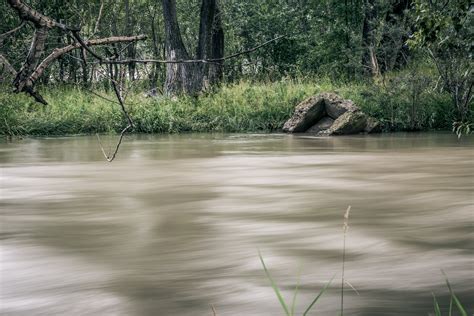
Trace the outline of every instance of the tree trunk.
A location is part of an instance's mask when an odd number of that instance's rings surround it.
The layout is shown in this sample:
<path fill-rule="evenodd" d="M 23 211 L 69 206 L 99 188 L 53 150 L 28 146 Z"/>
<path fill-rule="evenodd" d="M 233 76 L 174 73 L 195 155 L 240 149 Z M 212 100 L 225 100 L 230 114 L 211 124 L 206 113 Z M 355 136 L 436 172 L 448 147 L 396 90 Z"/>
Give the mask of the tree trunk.
<path fill-rule="evenodd" d="M 155 58 L 159 58 L 160 53 L 160 49 L 158 44 L 160 41 L 158 34 L 156 30 L 156 9 L 152 14 L 150 11 L 151 23 L 152 45 L 153 49 L 153 53 Z M 159 72 L 160 70 L 160 64 L 155 62 L 152 66 L 152 70 L 150 76 L 150 89 L 154 89 L 157 88 Z"/>
<path fill-rule="evenodd" d="M 221 12 L 216 2 L 216 7 L 213 25 L 212 31 L 211 46 L 211 59 L 216 59 L 224 57 L 224 33 L 222 25 L 222 21 Z M 218 63 L 210 64 L 209 67 L 209 81 L 210 85 L 218 83 L 222 80 L 223 76 L 223 61 Z"/>
<path fill-rule="evenodd" d="M 164 90 L 165 94 L 174 95 L 182 93 L 191 94 L 195 94 L 203 90 L 207 86 L 209 66 L 205 63 L 168 63 L 166 67 L 166 78 Z M 167 60 L 177 60 L 190 59 L 182 40 L 176 13 L 176 0 L 163 0 L 163 13 L 165 25 L 165 56 Z M 196 59 L 207 59 L 211 56 L 212 46 L 211 48 L 213 23 L 216 12 L 216 0 L 202 0 L 201 6 L 199 36 L 196 55 Z M 216 38 L 216 46 L 220 45 Z"/>
<path fill-rule="evenodd" d="M 126 26 L 126 36 L 131 36 L 133 33 L 133 24 L 131 11 L 129 3 L 129 0 L 125 0 Z M 128 64 L 128 68 L 129 76 L 130 80 L 135 80 L 136 64 L 132 62 Z M 134 45 L 133 43 L 127 47 L 127 54 L 130 59 L 134 59 L 136 54 L 136 50 Z"/>
<path fill-rule="evenodd" d="M 365 74 L 370 74 L 373 76 L 378 76 L 380 73 L 380 71 L 375 50 L 375 36 L 374 21 L 376 17 L 375 3 L 374 0 L 366 0 L 364 6 L 365 8 L 362 33 L 363 53 L 362 60 L 363 70 Z"/>
<path fill-rule="evenodd" d="M 171 63 L 166 65 L 166 78 L 164 88 L 164 93 L 168 95 L 175 95 L 183 93 L 192 93 L 201 90 L 201 82 L 200 78 L 194 78 L 198 71 L 197 65 L 192 63 Z M 177 19 L 176 10 L 176 0 L 162 0 L 165 29 L 165 58 L 168 60 L 174 60 L 189 59 L 189 56 L 183 43 Z"/>

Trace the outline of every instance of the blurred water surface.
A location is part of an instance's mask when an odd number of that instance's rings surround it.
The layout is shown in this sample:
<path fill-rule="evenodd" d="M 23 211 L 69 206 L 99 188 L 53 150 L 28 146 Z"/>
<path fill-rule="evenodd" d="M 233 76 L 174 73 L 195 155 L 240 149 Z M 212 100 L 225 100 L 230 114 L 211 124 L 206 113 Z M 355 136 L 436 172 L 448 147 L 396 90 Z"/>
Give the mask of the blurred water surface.
<path fill-rule="evenodd" d="M 323 138 L 285 135 L 136 135 L 127 137 L 115 162 L 104 162 L 95 137 L 42 138 L 0 143 L 1 184 L 0 311 L 2 315 L 212 315 L 210 304 L 214 305 L 218 315 L 282 315 L 281 308 L 264 275 L 257 253 L 260 248 L 270 270 L 289 302 L 300 270 L 301 282 L 297 304 L 299 314 L 331 277 L 340 278 L 343 214 L 349 204 L 352 208 L 347 243 L 346 277 L 360 294 L 348 289 L 345 296 L 345 315 L 428 315 L 432 310 L 431 292 L 436 293 L 443 305 L 448 304 L 448 294 L 440 269 L 445 269 L 460 299 L 472 313 L 474 305 L 474 229 L 473 192 L 474 184 L 474 137 L 457 138 L 450 133 L 425 133 Z M 318 303 L 313 314 L 338 315 L 340 281 L 336 281 Z"/>

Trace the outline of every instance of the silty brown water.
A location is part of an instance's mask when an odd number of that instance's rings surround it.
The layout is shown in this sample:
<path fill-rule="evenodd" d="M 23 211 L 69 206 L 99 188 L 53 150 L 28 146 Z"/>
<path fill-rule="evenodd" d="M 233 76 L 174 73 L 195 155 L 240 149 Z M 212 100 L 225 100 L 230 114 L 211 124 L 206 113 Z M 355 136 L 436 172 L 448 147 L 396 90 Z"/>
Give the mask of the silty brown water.
<path fill-rule="evenodd" d="M 139 135 L 127 137 L 116 161 L 110 164 L 104 161 L 95 137 L 43 138 L 0 143 L 1 183 L 1 236 L 0 261 L 1 293 L 0 310 L 2 315 L 212 315 L 210 304 L 214 305 L 218 315 L 283 315 L 282 310 L 265 276 L 258 258 L 258 248 L 289 302 L 300 270 L 302 275 L 296 309 L 298 316 L 329 279 L 336 274 L 336 280 L 314 308 L 314 315 L 337 315 L 339 311 L 343 214 L 349 204 L 352 208 L 347 238 L 346 279 L 358 290 L 358 295 L 347 286 L 345 293 L 345 315 L 426 315 L 433 310 L 431 292 L 435 292 L 444 306 L 448 305 L 448 293 L 440 268 L 445 270 L 459 296 L 471 313 L 474 306 L 473 209 L 474 137 L 457 138 L 449 133 L 427 133 L 323 138 L 285 135 Z"/>

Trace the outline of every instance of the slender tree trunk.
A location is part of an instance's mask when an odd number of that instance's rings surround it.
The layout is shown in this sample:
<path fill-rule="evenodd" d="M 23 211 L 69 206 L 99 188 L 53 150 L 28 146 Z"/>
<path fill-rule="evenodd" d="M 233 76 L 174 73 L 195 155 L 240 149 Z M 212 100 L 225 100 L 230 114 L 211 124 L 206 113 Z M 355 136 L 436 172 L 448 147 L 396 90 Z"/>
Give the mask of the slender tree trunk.
<path fill-rule="evenodd" d="M 133 24 L 131 10 L 129 0 L 125 0 L 124 7 L 125 5 L 126 23 L 126 32 L 125 32 L 127 36 L 131 36 L 133 33 Z M 128 65 L 128 69 L 130 81 L 135 79 L 136 68 L 136 64 L 134 63 L 130 63 Z M 134 59 L 136 54 L 136 50 L 134 45 L 132 42 L 132 44 L 128 46 L 127 51 L 128 56 L 130 59 Z"/>
<path fill-rule="evenodd" d="M 155 58 L 159 58 L 160 53 L 160 49 L 158 43 L 160 40 L 156 31 L 156 11 L 152 12 L 154 13 L 150 13 L 151 19 L 151 27 L 153 51 L 154 55 Z M 150 76 L 150 89 L 155 89 L 157 86 L 160 67 L 160 63 L 154 63 L 152 66 L 152 70 Z"/>
<path fill-rule="evenodd" d="M 379 67 L 375 50 L 375 36 L 374 21 L 376 17 L 375 3 L 374 0 L 365 0 L 364 9 L 364 16 L 362 34 L 362 42 L 364 51 L 362 57 L 362 64 L 364 68 L 363 70 L 365 74 L 370 74 L 373 76 L 377 76 L 381 73 Z"/>

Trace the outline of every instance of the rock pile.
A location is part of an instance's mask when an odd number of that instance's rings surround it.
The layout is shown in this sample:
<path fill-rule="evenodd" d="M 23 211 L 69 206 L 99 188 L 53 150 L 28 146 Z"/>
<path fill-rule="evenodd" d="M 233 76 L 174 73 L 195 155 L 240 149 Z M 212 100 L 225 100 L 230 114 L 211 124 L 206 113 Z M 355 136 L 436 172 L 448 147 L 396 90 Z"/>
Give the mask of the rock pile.
<path fill-rule="evenodd" d="M 310 97 L 296 106 L 293 116 L 284 124 L 283 131 L 289 133 L 312 133 L 322 135 L 332 135 L 355 134 L 363 132 L 368 133 L 381 132 L 381 127 L 379 121 L 374 118 L 367 115 L 361 111 L 361 109 L 350 100 L 343 99 L 334 93 L 320 93 L 322 94 Z"/>

